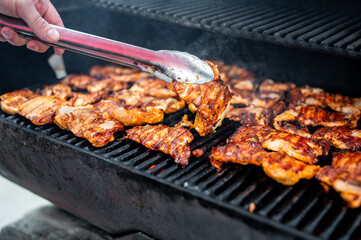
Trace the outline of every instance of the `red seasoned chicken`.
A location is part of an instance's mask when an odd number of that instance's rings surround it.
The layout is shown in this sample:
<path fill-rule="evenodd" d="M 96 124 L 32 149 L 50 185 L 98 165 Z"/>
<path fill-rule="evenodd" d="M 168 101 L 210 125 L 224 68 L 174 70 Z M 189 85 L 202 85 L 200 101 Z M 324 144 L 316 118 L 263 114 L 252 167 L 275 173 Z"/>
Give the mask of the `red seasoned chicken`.
<path fill-rule="evenodd" d="M 1 104 L 1 109 L 5 112 L 9 114 L 18 114 L 21 106 L 23 103 L 29 100 L 38 96 L 39 95 L 26 88 L 24 89 L 18 90 L 8 93 L 4 94 L 0 96 Z"/>
<path fill-rule="evenodd" d="M 344 150 L 356 150 L 361 148 L 361 130 L 359 129 L 352 129 L 345 127 L 336 127 L 332 128 L 322 128 L 317 130 L 312 136 L 313 139 L 318 140 L 326 140 L 330 142 L 334 147 Z"/>

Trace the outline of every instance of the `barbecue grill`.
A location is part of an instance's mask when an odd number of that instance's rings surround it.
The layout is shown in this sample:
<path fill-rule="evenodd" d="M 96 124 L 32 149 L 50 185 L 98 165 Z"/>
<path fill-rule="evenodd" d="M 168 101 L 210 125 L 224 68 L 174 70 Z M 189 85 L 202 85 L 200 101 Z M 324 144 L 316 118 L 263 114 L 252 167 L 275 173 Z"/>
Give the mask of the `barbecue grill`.
<path fill-rule="evenodd" d="M 208 159 L 211 148 L 223 144 L 239 125 L 226 119 L 218 130 L 202 139 L 194 131 L 195 138 L 191 145 L 192 150 L 203 147 L 206 154 L 199 159 L 192 157 L 189 165 L 183 168 L 175 163 L 171 156 L 149 150 L 137 143 L 122 139 L 123 133 L 118 133 L 115 141 L 102 148 L 94 148 L 84 139 L 77 138 L 70 132 L 64 131 L 53 125 L 36 126 L 26 119 L 0 112 L 0 174 L 37 194 L 46 198 L 67 211 L 113 234 L 121 234 L 139 231 L 160 239 L 360 239 L 361 209 L 349 209 L 338 195 L 332 191 L 326 194 L 316 180 L 302 181 L 291 187 L 281 185 L 266 176 L 261 169 L 253 166 L 238 166 L 230 164 L 220 171 L 211 166 Z M 67 6 L 63 3 L 55 2 L 68 27 L 153 49 L 174 49 L 189 52 L 205 59 L 220 59 L 229 64 L 236 64 L 256 72 L 259 77 L 267 77 L 279 81 L 292 81 L 300 85 L 308 84 L 351 96 L 360 96 L 359 71 L 361 64 L 361 17 L 357 15 L 358 5 L 328 1 L 293 3 L 285 1 L 181 1 L 139 1 L 93 0 L 86 4 Z M 1 64 L 4 75 L 2 92 L 54 82 L 50 72 L 41 72 L 34 67 L 33 72 L 40 75 L 37 82 L 37 76 L 13 71 L 24 63 L 17 57 L 18 63 L 5 62 Z M 86 73 L 90 66 L 100 63 L 96 60 L 67 52 L 64 58 L 69 73 Z M 167 116 L 163 123 L 169 125 L 177 123 L 185 113 L 191 115 L 187 109 Z M 39 66 L 45 61 L 45 57 L 26 52 L 25 56 Z M 24 55 L 23 51 L 5 46 L 0 46 L 5 54 Z M 254 204 L 256 208 L 252 214 L 249 206 Z M 88 24 L 97 20 L 100 24 Z M 19 80 L 10 83 L 10 79 Z"/>

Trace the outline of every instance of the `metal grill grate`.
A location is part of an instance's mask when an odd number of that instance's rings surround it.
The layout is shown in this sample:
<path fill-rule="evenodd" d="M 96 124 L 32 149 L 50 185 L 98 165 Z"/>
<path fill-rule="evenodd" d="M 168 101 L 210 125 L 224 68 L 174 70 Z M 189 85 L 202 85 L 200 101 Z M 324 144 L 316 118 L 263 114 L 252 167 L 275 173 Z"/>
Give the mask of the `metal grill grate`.
<path fill-rule="evenodd" d="M 284 186 L 267 177 L 259 167 L 249 166 L 228 165 L 219 172 L 209 163 L 208 156 L 212 147 L 220 144 L 224 144 L 226 139 L 234 132 L 238 124 L 225 120 L 223 126 L 217 131 L 204 138 L 197 136 L 191 144 L 191 149 L 204 148 L 206 153 L 202 158 L 198 159 L 191 157 L 189 165 L 183 168 L 176 164 L 171 157 L 160 152 L 150 151 L 139 144 L 131 141 L 122 139 L 123 133 L 119 133 L 115 136 L 117 140 L 102 148 L 94 148 L 85 139 L 77 138 L 70 132 L 61 130 L 54 125 L 36 126 L 29 121 L 19 116 L 8 115 L 0 111 L 0 122 L 15 125 L 22 129 L 40 134 L 52 139 L 60 140 L 64 145 L 69 144 L 79 149 L 99 156 L 129 169 L 135 174 L 141 173 L 183 190 L 222 207 L 243 214 L 248 214 L 249 204 L 254 203 L 256 207 L 252 217 L 263 223 L 270 224 L 280 230 L 285 231 L 303 239 L 358 239 L 361 228 L 360 224 L 361 218 L 361 209 L 348 209 L 337 193 L 332 192 L 325 194 L 316 180 L 302 181 L 291 187 Z M 170 125 L 176 123 L 182 115 L 190 111 L 184 110 L 166 117 L 165 122 Z"/>
<path fill-rule="evenodd" d="M 94 4 L 113 10 L 147 17 L 192 27 L 219 32 L 239 37 L 270 42 L 287 46 L 301 47 L 336 54 L 357 57 L 361 57 L 361 16 L 346 9 L 347 3 L 343 4 L 345 8 L 340 10 L 339 6 L 329 7 L 325 5 L 320 6 L 312 2 L 308 4 L 305 2 L 299 3 L 284 1 L 251 1 L 247 0 L 239 1 L 182 1 L 149 0 L 137 1 L 115 0 L 93 0 Z"/>

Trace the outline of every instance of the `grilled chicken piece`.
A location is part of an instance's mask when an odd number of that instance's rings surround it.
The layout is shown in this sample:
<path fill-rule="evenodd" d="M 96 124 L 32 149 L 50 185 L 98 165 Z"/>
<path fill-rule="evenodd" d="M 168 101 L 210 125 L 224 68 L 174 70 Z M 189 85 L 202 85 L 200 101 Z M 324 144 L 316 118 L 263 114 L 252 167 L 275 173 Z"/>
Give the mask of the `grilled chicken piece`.
<path fill-rule="evenodd" d="M 186 114 L 181 118 L 183 119 L 174 126 L 175 127 L 182 127 L 189 128 L 193 128 L 193 122 L 188 120 L 188 115 Z"/>
<path fill-rule="evenodd" d="M 5 112 L 9 114 L 18 114 L 21 106 L 23 103 L 29 100 L 38 96 L 39 95 L 35 93 L 30 90 L 25 88 L 25 89 L 18 90 L 8 93 L 4 94 L 0 96 L 1 104 L 1 109 Z"/>
<path fill-rule="evenodd" d="M 153 126 L 152 125 L 138 126 L 126 131 L 127 134 L 125 138 L 135 141 L 141 144 L 150 149 L 163 152 L 172 156 L 175 160 L 175 162 L 183 166 L 188 165 L 188 160 L 191 154 L 189 143 L 193 140 L 193 136 L 188 129 L 180 127 L 169 127 L 161 124 Z"/>
<path fill-rule="evenodd" d="M 263 125 L 258 125 L 254 126 L 242 126 L 237 129 L 235 133 L 233 133 L 231 137 L 228 139 L 227 143 L 239 143 L 245 141 L 256 141 L 261 143 L 268 137 L 270 133 L 275 131 L 275 130 L 267 126 Z"/>
<path fill-rule="evenodd" d="M 114 140 L 114 133 L 123 129 L 123 124 L 122 124 L 116 120 L 104 118 L 101 112 L 91 106 L 72 107 L 68 106 L 61 106 L 56 113 L 55 122 L 59 127 L 63 129 L 70 130 L 75 136 L 85 138 L 95 147 L 101 147 Z"/>
<path fill-rule="evenodd" d="M 330 142 L 334 147 L 344 150 L 354 150 L 361 149 L 361 130 L 359 129 L 352 129 L 345 127 L 335 127 L 333 128 L 324 128 L 318 129 L 314 134 L 313 132 L 312 138 L 318 140 L 326 140 Z"/>
<path fill-rule="evenodd" d="M 192 104 L 193 107 L 197 109 L 196 117 L 195 119 L 194 126 L 197 132 L 202 136 L 204 136 L 213 131 L 219 126 L 220 126 L 224 118 L 230 104 L 231 94 L 227 86 L 220 78 L 218 70 L 214 64 L 207 62 L 212 68 L 215 76 L 214 80 L 208 83 L 202 84 L 189 84 L 172 80 L 172 86 L 173 90 L 179 95 L 181 99 L 185 100 L 187 104 Z"/>
<path fill-rule="evenodd" d="M 59 83 L 61 84 L 53 84 L 55 85 L 46 86 L 42 89 L 40 90 L 39 88 L 37 91 L 38 94 L 45 96 L 54 96 L 59 98 L 63 100 L 67 100 L 71 95 L 72 94 L 72 90 L 69 86 Z"/>
<path fill-rule="evenodd" d="M 138 92 L 144 95 L 152 96 L 163 99 L 164 98 L 176 97 L 177 95 L 176 93 L 172 91 L 171 86 L 171 84 L 157 78 L 148 78 L 146 79 L 142 79 L 137 81 L 129 90 L 134 92 Z"/>
<path fill-rule="evenodd" d="M 78 89 L 87 89 L 87 86 L 97 81 L 97 79 L 89 76 L 87 75 L 82 75 L 73 74 L 66 76 L 61 82 L 61 83 L 69 86 L 73 89 L 75 90 Z"/>
<path fill-rule="evenodd" d="M 274 81 L 270 79 L 267 79 L 263 81 L 259 88 L 259 91 L 262 92 L 269 92 L 282 93 L 290 90 L 296 88 L 296 86 L 294 83 L 288 82 L 274 82 Z"/>
<path fill-rule="evenodd" d="M 119 100 L 123 102 L 127 105 L 139 107 L 139 106 L 146 107 L 153 107 L 164 111 L 164 113 L 168 114 L 176 112 L 184 108 L 185 107 L 185 103 L 182 99 L 172 98 L 162 99 L 151 96 L 144 96 L 140 93 L 138 92 L 134 92 L 127 90 L 121 90 L 123 91 L 116 92 L 111 95 L 111 98 Z"/>
<path fill-rule="evenodd" d="M 250 91 L 246 90 L 232 89 L 232 95 L 231 104 L 238 104 L 248 106 L 254 105 L 252 106 L 259 107 L 268 108 L 273 106 L 277 103 L 284 97 L 283 93 L 263 92 L 257 93 Z"/>
<path fill-rule="evenodd" d="M 136 107 L 122 104 L 120 101 L 114 100 L 103 100 L 93 106 L 104 114 L 103 116 L 111 117 L 121 122 L 126 126 L 131 126 L 147 124 L 154 124 L 163 121 L 164 116 L 164 112 L 162 110 L 156 109 L 152 107 Z"/>
<path fill-rule="evenodd" d="M 353 98 L 352 101 L 353 105 L 356 107 L 361 109 L 361 98 Z"/>
<path fill-rule="evenodd" d="M 342 126 L 357 127 L 357 122 L 360 117 L 360 112 L 345 113 L 331 112 L 315 106 L 298 106 L 295 108 L 289 110 L 285 112 L 294 116 L 300 119 L 305 125 L 316 126 L 322 126 L 331 127 Z"/>
<path fill-rule="evenodd" d="M 353 104 L 352 99 L 346 96 L 339 94 L 334 94 L 328 93 L 323 90 L 318 88 L 314 88 L 307 86 L 299 88 L 296 88 L 290 91 L 290 99 L 298 104 L 314 105 L 315 106 L 328 107 L 335 111 L 346 113 L 360 113 L 361 109 Z"/>
<path fill-rule="evenodd" d="M 88 85 L 86 89 L 87 89 L 88 92 L 93 93 L 101 91 L 110 92 L 120 91 L 121 90 L 126 89 L 130 86 L 129 83 L 126 82 L 116 81 L 111 78 L 104 78 L 106 79 L 99 80 Z"/>
<path fill-rule="evenodd" d="M 293 134 L 286 132 L 272 131 L 267 137 L 262 144 L 264 148 L 282 153 L 286 153 L 286 154 L 295 158 L 303 162 L 310 164 L 314 164 L 318 162 L 317 156 L 326 155 L 329 149 L 328 147 L 325 147 L 313 140 Z"/>
<path fill-rule="evenodd" d="M 252 103 L 252 102 L 256 97 L 256 93 L 252 91 L 240 89 L 231 89 L 232 96 L 231 100 L 231 104 L 238 104 L 246 106 L 250 106 Z"/>
<path fill-rule="evenodd" d="M 287 112 L 285 112 L 275 117 L 274 120 L 273 124 L 275 128 L 276 129 L 282 131 L 288 132 L 292 134 L 296 134 L 303 137 L 309 138 L 312 136 L 311 135 L 306 125 L 299 119 L 293 115 Z"/>
<path fill-rule="evenodd" d="M 121 76 L 134 74 L 142 72 L 138 69 L 134 68 L 126 68 L 118 66 L 112 65 L 106 66 L 102 66 L 96 65 L 91 68 L 89 73 L 90 75 L 91 76 L 96 78 L 101 79 L 108 77 L 112 75 L 116 75 Z M 152 76 L 149 74 L 147 74 L 147 76 Z"/>
<path fill-rule="evenodd" d="M 92 104 L 98 102 L 103 99 L 107 97 L 107 93 L 105 92 L 98 92 L 86 94 L 86 93 L 73 92 L 71 95 L 71 98 L 67 101 L 68 105 L 76 107 L 79 106 L 84 106 Z"/>
<path fill-rule="evenodd" d="M 322 182 L 328 185 L 333 187 L 337 192 L 340 192 L 341 197 L 346 201 L 351 208 L 356 208 L 361 206 L 361 152 L 359 151 L 357 152 L 345 152 L 337 154 L 333 159 L 331 166 L 327 166 L 323 167 L 316 177 Z"/>
<path fill-rule="evenodd" d="M 53 123 L 54 121 L 55 114 L 58 108 L 63 101 L 59 98 L 52 96 L 40 96 L 31 99 L 23 103 L 20 108 L 19 113 L 22 117 L 23 116 L 28 119 L 33 123 L 36 125 L 41 125 Z"/>
<path fill-rule="evenodd" d="M 258 107 L 253 107 L 253 106 L 242 108 L 236 108 L 231 105 L 229 109 L 226 114 L 226 118 L 231 119 L 229 120 L 237 121 L 244 125 L 270 125 L 273 117 L 272 111 L 270 109 Z"/>

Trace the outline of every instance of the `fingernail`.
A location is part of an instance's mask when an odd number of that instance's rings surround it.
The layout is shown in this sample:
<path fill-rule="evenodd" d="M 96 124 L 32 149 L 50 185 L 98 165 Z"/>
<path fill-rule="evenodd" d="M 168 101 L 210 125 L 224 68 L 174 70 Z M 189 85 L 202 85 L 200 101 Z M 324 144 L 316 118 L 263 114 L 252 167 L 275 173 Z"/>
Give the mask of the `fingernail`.
<path fill-rule="evenodd" d="M 49 29 L 46 34 L 48 35 L 46 36 L 50 39 L 49 40 L 53 41 L 57 41 L 60 37 L 59 33 L 53 29 Z"/>
<path fill-rule="evenodd" d="M 12 32 L 3 32 L 1 33 L 3 37 L 7 40 L 11 40 L 13 37 L 13 36 Z"/>
<path fill-rule="evenodd" d="M 39 51 L 39 49 L 40 49 L 38 45 L 34 45 L 32 46 L 28 46 L 29 49 L 35 51 Z"/>

